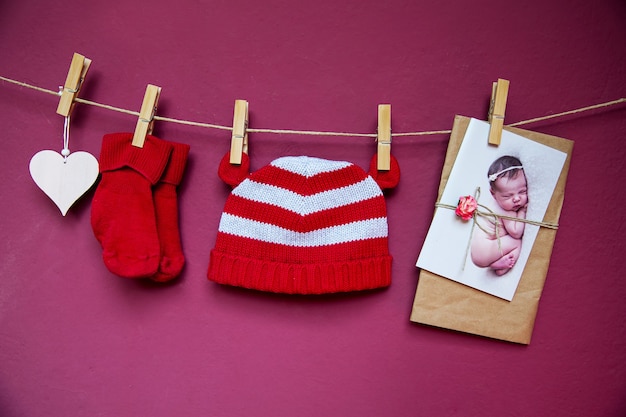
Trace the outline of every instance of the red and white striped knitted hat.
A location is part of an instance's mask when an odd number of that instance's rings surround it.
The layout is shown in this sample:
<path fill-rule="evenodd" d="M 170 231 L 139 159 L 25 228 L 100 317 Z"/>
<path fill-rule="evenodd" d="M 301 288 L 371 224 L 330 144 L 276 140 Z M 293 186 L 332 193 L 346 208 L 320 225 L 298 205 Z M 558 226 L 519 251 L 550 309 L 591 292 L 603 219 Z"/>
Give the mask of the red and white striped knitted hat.
<path fill-rule="evenodd" d="M 208 274 L 209 280 L 224 284 L 271 292 L 297 294 L 316 294 L 363 290 L 389 286 L 391 279 L 391 257 L 388 251 L 388 230 L 385 201 L 381 188 L 391 188 L 399 181 L 399 166 L 392 156 L 392 170 L 376 180 L 354 164 L 304 156 L 280 158 L 245 178 L 231 181 L 220 170 L 220 176 L 232 185 L 241 181 L 233 190 L 226 202 L 219 226 L 215 247 L 211 252 Z M 224 168 L 228 155 L 224 159 L 220 169 Z"/>

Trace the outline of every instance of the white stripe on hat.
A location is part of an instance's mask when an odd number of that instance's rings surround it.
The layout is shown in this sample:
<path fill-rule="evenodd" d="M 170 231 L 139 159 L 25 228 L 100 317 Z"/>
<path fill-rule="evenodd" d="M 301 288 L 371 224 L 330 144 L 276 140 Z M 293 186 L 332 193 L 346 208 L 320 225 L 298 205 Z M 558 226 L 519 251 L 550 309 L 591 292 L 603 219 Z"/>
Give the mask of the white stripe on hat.
<path fill-rule="evenodd" d="M 273 225 L 239 217 L 224 212 L 219 223 L 219 231 L 225 233 L 260 241 L 299 247 L 316 247 L 367 239 L 388 237 L 387 217 L 358 221 L 343 225 L 333 226 L 304 233 L 297 232 Z"/>
<path fill-rule="evenodd" d="M 292 156 L 275 159 L 270 165 L 283 169 L 290 172 L 310 178 L 321 173 L 332 172 L 345 168 L 353 164 L 342 161 L 331 161 L 313 157 L 303 156 L 294 157 Z"/>
<path fill-rule="evenodd" d="M 249 179 L 245 180 L 233 190 L 231 194 L 250 200 L 280 207 L 302 215 L 306 215 L 328 209 L 339 207 L 381 196 L 382 192 L 380 188 L 372 178 L 368 176 L 360 182 L 344 187 L 325 191 L 308 196 L 304 196 L 280 187 L 256 182 Z"/>

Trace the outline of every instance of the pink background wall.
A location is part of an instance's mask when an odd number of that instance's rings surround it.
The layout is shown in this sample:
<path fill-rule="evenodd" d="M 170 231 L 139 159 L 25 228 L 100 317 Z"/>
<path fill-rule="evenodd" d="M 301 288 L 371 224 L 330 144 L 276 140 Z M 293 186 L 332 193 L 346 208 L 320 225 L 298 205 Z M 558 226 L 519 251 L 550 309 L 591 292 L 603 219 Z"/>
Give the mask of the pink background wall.
<path fill-rule="evenodd" d="M 165 286 L 123 279 L 108 273 L 90 226 L 91 191 L 64 218 L 30 178 L 27 162 L 39 149 L 61 150 L 62 117 L 55 114 L 58 98 L 0 82 L 1 171 L 0 196 L 0 416 L 417 416 L 623 416 L 626 412 L 626 351 L 624 235 L 626 107 L 622 105 L 525 127 L 576 141 L 559 230 L 531 346 L 521 346 L 409 323 L 409 316 L 419 273 L 414 264 L 429 226 L 447 143 L 447 135 L 395 139 L 392 149 L 403 169 L 399 187 L 387 196 L 394 281 L 388 290 L 318 298 L 280 296 L 221 287 L 206 280 L 207 265 L 228 188 L 216 177 L 217 164 L 230 145 L 228 132 L 157 122 L 155 133 L 165 139 L 191 144 L 190 162 L 180 191 L 181 233 L 187 264 L 180 280 Z M 511 80 L 506 123 L 626 97 L 626 6 L 622 0 L 584 1 L 563 0 L 512 2 L 485 0 L 470 2 L 229 0 L 129 1 L 0 1 L 0 75 L 54 89 L 64 82 L 73 51 L 94 60 L 81 97 L 138 111 L 148 82 L 163 87 L 158 115 L 231 125 L 234 99 L 250 101 L 250 127 L 375 132 L 377 104 L 392 103 L 393 132 L 451 128 L 455 113 L 485 119 L 491 83 L 499 77 Z M 365 168 L 376 146 L 368 139 L 256 134 L 251 135 L 252 169 L 258 169 L 278 156 L 299 154 L 351 161 Z M 137 118 L 79 104 L 74 114 L 70 147 L 98 155 L 103 134 L 133 129 Z"/>

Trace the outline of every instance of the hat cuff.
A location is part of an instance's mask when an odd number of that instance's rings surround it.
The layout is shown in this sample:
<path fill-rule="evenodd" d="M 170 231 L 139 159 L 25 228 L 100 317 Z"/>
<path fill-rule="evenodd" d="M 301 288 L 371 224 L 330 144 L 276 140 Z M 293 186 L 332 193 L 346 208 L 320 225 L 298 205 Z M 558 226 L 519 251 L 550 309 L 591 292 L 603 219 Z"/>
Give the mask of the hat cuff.
<path fill-rule="evenodd" d="M 301 264 L 275 262 L 230 255 L 225 253 L 211 250 L 208 279 L 217 283 L 276 293 L 301 294 L 319 294 L 365 290 L 390 286 L 391 281 L 391 267 L 392 257 L 388 255 L 351 261 L 340 262 Z"/>

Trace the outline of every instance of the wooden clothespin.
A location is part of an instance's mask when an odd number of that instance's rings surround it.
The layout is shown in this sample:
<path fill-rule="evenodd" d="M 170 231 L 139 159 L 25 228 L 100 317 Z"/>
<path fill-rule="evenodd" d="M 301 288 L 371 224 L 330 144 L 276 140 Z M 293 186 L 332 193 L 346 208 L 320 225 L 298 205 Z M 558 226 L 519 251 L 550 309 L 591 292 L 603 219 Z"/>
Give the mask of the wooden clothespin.
<path fill-rule="evenodd" d="M 391 104 L 380 104 L 378 107 L 378 120 L 377 143 L 377 169 L 380 171 L 390 171 L 391 147 Z"/>
<path fill-rule="evenodd" d="M 74 101 L 78 94 L 91 63 L 91 60 L 78 53 L 74 53 L 66 80 L 64 86 L 61 91 L 61 97 L 57 109 L 57 113 L 65 117 L 69 116 L 74 106 Z"/>
<path fill-rule="evenodd" d="M 499 146 L 501 139 L 506 105 L 509 87 L 509 80 L 498 79 L 498 81 L 493 83 L 492 88 L 492 93 L 488 117 L 488 122 L 491 124 L 489 132 L 488 143 L 492 145 Z"/>
<path fill-rule="evenodd" d="M 242 162 L 242 153 L 248 153 L 248 134 L 247 130 L 248 124 L 248 102 L 245 100 L 235 100 L 233 123 L 233 128 L 231 141 L 230 158 L 230 164 L 240 165 Z"/>
<path fill-rule="evenodd" d="M 139 116 L 139 119 L 136 126 L 133 138 L 132 145 L 138 147 L 142 148 L 144 144 L 147 135 L 152 133 L 154 121 L 154 115 L 155 115 L 161 90 L 161 87 L 149 84 L 148 85 L 143 100 Z"/>

